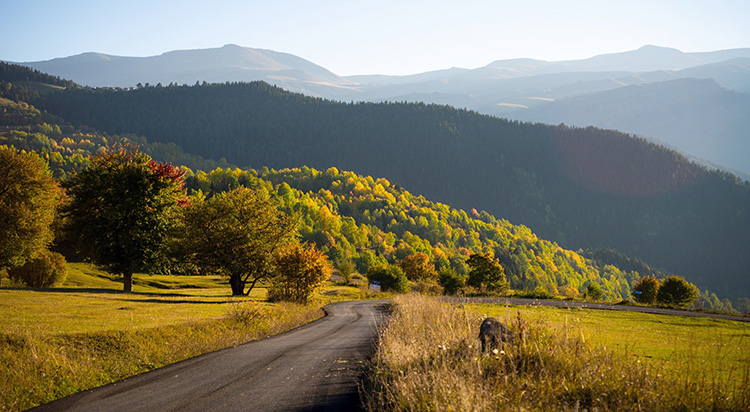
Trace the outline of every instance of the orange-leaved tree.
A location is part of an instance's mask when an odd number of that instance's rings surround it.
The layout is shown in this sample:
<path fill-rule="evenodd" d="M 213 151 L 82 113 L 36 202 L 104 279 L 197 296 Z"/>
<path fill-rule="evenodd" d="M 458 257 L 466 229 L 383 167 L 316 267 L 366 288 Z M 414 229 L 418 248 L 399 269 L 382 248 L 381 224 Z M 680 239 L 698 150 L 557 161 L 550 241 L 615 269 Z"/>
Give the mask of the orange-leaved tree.
<path fill-rule="evenodd" d="M 272 279 L 272 285 L 268 293 L 269 300 L 276 301 L 281 300 L 307 304 L 313 292 L 322 286 L 323 282 L 329 278 L 332 272 L 332 267 L 325 254 L 314 246 L 314 244 L 301 245 L 297 243 L 291 243 L 279 251 L 276 257 L 276 274 Z"/>

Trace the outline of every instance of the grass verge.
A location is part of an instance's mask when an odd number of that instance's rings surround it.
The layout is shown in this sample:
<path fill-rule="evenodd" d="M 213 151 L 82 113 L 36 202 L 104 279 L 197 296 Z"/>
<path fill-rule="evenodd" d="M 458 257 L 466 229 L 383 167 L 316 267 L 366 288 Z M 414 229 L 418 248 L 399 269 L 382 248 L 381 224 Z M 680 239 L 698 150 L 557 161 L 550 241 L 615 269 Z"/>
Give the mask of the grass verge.
<path fill-rule="evenodd" d="M 434 299 L 417 296 L 399 296 L 394 299 L 394 311 L 383 333 L 363 387 L 365 409 L 372 411 L 421 411 L 560 410 L 564 411 L 587 410 L 613 411 L 626 410 L 750 410 L 750 364 L 737 371 L 738 378 L 727 379 L 724 374 L 668 373 L 655 364 L 640 362 L 604 346 L 587 342 L 579 329 L 555 325 L 542 318 L 531 319 L 516 312 L 499 318 L 517 335 L 515 341 L 499 348 L 497 354 L 480 354 L 477 336 L 482 317 L 471 309 L 440 303 Z"/>
<path fill-rule="evenodd" d="M 20 411 L 81 391 L 119 380 L 201 354 L 280 333 L 305 324 L 322 316 L 321 305 L 270 304 L 254 299 L 228 297 L 229 288 L 221 278 L 191 278 L 147 276 L 139 277 L 132 294 L 122 294 L 116 278 L 89 265 L 73 263 L 67 284 L 61 288 L 41 290 L 15 289 L 0 289 L 0 411 Z"/>

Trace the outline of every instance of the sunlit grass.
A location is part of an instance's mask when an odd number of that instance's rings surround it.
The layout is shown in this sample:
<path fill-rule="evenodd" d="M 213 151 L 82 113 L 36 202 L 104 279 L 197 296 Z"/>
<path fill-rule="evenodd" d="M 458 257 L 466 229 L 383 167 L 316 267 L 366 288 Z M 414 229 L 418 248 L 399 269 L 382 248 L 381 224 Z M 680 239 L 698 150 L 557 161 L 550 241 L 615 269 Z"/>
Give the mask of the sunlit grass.
<path fill-rule="evenodd" d="M 700 375 L 673 364 L 669 370 L 660 362 L 645 362 L 645 354 L 634 355 L 627 346 L 617 347 L 615 343 L 628 342 L 629 336 L 621 331 L 640 331 L 638 317 L 609 320 L 610 312 L 592 312 L 592 316 L 579 320 L 563 310 L 490 306 L 459 307 L 421 296 L 399 296 L 394 299 L 394 312 L 380 339 L 375 357 L 369 369 L 363 390 L 366 410 L 375 411 L 539 411 L 560 410 L 564 411 L 593 410 L 603 411 L 644 410 L 653 411 L 750 410 L 750 363 L 729 361 L 737 374 L 713 373 L 714 364 L 708 364 Z M 509 326 L 517 338 L 498 349 L 497 353 L 482 354 L 478 347 L 478 329 L 484 315 L 493 315 Z M 659 353 L 659 346 L 671 347 L 673 336 L 663 337 L 660 344 L 643 344 Z M 673 327 L 696 330 L 704 327 L 692 324 L 680 325 L 685 320 L 678 316 Z M 612 332 L 591 333 L 613 324 Z M 733 331 L 723 336 L 733 343 Z M 708 352 L 716 345 L 707 344 Z M 649 328 L 647 320 L 642 328 Z"/>
<path fill-rule="evenodd" d="M 69 264 L 69 274 L 65 284 L 59 288 L 39 290 L 20 289 L 0 290 L 0 331 L 7 333 L 30 332 L 46 333 L 74 333 L 113 330 L 133 330 L 187 322 L 200 321 L 219 318 L 226 314 L 227 308 L 235 302 L 249 299 L 244 297 L 234 298 L 230 296 L 230 289 L 225 280 L 217 277 L 190 277 L 137 275 L 133 293 L 121 293 L 122 286 L 116 277 L 87 264 Z M 265 299 L 265 288 L 256 288 L 248 298 Z"/>
<path fill-rule="evenodd" d="M 741 380 L 743 371 L 750 362 L 750 323 L 717 319 L 682 316 L 649 314 L 634 312 L 527 306 L 476 305 L 470 307 L 475 314 L 499 317 L 511 317 L 518 313 L 530 320 L 543 320 L 549 324 L 580 335 L 584 341 L 631 357 L 636 361 L 647 362 L 659 367 L 664 373 L 679 374 L 691 374 L 694 378 L 703 377 L 714 379 L 720 376 L 724 379 Z"/>
<path fill-rule="evenodd" d="M 197 355 L 283 332 L 323 316 L 320 308 L 327 300 L 308 306 L 280 303 L 273 304 L 265 301 L 266 287 L 256 287 L 249 297 L 232 297 L 227 280 L 217 277 L 192 277 L 135 275 L 133 293 L 123 293 L 120 279 L 89 264 L 73 263 L 68 265 L 68 279 L 62 287 L 38 290 L 14 288 L 0 290 L 0 411 L 21 410 L 83 390 L 118 380 Z M 355 288 L 331 287 L 331 296 L 342 299 L 366 293 Z M 326 296 L 326 288 L 320 294 Z"/>

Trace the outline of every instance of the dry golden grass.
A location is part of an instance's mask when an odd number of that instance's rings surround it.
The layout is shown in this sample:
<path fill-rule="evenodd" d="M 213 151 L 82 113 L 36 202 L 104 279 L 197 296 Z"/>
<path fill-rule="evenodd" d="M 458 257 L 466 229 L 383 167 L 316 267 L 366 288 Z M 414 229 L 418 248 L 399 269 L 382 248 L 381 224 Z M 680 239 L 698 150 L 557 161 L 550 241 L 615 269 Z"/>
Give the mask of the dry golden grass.
<path fill-rule="evenodd" d="M 500 319 L 518 335 L 515 341 L 500 348 L 497 354 L 481 354 L 478 345 L 477 333 L 481 318 L 464 309 L 419 296 L 400 296 L 394 299 L 394 312 L 382 336 L 363 388 L 365 408 L 372 411 L 479 411 L 506 410 L 567 411 L 588 410 L 609 411 L 632 410 L 750 410 L 750 365 L 746 365 L 739 383 L 724 381 L 720 375 L 707 375 L 697 378 L 692 374 L 677 375 L 664 373 L 653 365 L 642 363 L 585 342 L 577 330 L 554 327 L 541 319 L 532 321 L 514 314 Z"/>
<path fill-rule="evenodd" d="M 0 411 L 18 411 L 201 354 L 283 332 L 323 316 L 319 305 L 271 304 L 255 299 L 229 297 L 230 288 L 219 278 L 142 277 L 133 294 L 123 294 L 111 276 L 89 265 L 73 264 L 69 281 L 63 288 L 46 290 L 6 289 L 0 291 Z"/>

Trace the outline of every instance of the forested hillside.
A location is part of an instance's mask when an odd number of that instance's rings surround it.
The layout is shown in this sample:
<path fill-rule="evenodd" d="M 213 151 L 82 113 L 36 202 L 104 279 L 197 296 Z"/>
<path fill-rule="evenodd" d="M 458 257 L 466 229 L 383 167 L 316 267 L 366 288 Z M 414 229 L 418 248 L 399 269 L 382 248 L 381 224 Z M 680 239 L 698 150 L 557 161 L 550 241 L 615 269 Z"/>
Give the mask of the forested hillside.
<path fill-rule="evenodd" d="M 750 263 L 750 187 L 732 175 L 699 168 L 677 153 L 619 132 L 590 128 L 583 129 L 514 122 L 443 106 L 393 103 L 337 103 L 290 93 L 263 83 L 144 87 L 129 91 L 106 89 L 70 89 L 41 98 L 35 103 L 77 125 L 88 125 L 112 133 L 134 133 L 159 142 L 174 142 L 189 152 L 209 158 L 223 158 L 241 166 L 282 168 L 303 165 L 323 170 L 333 167 L 386 178 L 428 198 L 465 210 L 475 208 L 531 228 L 536 233 L 569 249 L 605 247 L 615 248 L 666 272 L 682 274 L 698 285 L 731 297 L 750 295 L 750 278 L 746 269 Z"/>
<path fill-rule="evenodd" d="M 466 258 L 470 253 L 490 252 L 501 262 L 512 288 L 519 290 L 539 290 L 570 297 L 579 296 L 594 281 L 608 299 L 628 298 L 634 280 L 643 275 L 664 276 L 643 263 L 611 250 L 586 252 L 592 260 L 538 237 L 527 228 L 496 218 L 487 212 L 468 209 L 468 213 L 415 195 L 384 178 L 371 178 L 330 168 L 324 172 L 306 167 L 278 170 L 263 168 L 259 170 L 219 167 L 219 163 L 187 154 L 174 144 L 150 144 L 143 138 L 132 135 L 110 136 L 89 128 L 84 131 L 64 123 L 62 119 L 42 112 L 24 102 L 1 99 L 0 144 L 38 152 L 49 161 L 53 175 L 63 178 L 88 165 L 88 156 L 103 150 L 105 144 L 137 142 L 158 160 L 192 165 L 185 179 L 189 191 L 199 190 L 210 195 L 240 186 L 263 187 L 279 199 L 285 211 L 299 217 L 302 240 L 316 243 L 336 263 L 351 260 L 362 273 L 375 264 L 387 262 L 392 263 L 418 252 L 425 253 L 436 268 L 449 267 L 460 273 L 466 273 Z M 721 300 L 704 288 L 697 306 L 722 310 L 731 308 L 731 303 Z"/>

